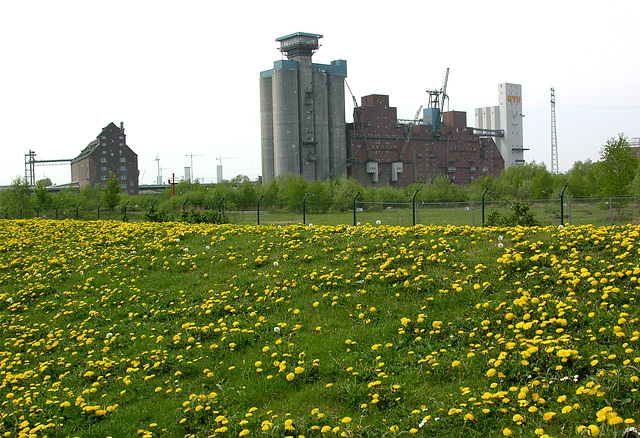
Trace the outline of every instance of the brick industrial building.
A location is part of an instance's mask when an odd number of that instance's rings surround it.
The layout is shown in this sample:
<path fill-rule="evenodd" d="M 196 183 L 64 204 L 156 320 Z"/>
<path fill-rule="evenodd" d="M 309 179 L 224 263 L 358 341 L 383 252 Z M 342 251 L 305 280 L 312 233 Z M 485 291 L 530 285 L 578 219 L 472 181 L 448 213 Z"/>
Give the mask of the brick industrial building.
<path fill-rule="evenodd" d="M 87 145 L 77 157 L 72 160 L 71 165 L 72 181 L 78 183 L 81 189 L 88 185 L 94 186 L 99 185 L 103 187 L 111 175 L 115 175 L 119 181 L 122 191 L 134 195 L 139 194 L 138 179 L 139 174 L 137 154 L 132 151 L 127 144 L 123 124 L 118 127 L 113 123 L 109 123 L 94 140 Z"/>
<path fill-rule="evenodd" d="M 347 155 L 349 159 L 349 175 L 365 186 L 379 187 L 389 185 L 401 187 L 417 182 L 429 182 L 443 174 L 456 184 L 466 184 L 477 178 L 488 175 L 496 177 L 505 167 L 505 162 L 493 138 L 479 135 L 476 130 L 467 126 L 466 113 L 455 111 L 443 112 L 441 129 L 433 129 L 437 122 L 429 120 L 427 109 L 424 118 L 418 121 L 398 121 L 396 108 L 389 105 L 389 95 L 370 95 L 361 98 L 361 105 L 354 113 L 354 123 L 347 124 Z"/>

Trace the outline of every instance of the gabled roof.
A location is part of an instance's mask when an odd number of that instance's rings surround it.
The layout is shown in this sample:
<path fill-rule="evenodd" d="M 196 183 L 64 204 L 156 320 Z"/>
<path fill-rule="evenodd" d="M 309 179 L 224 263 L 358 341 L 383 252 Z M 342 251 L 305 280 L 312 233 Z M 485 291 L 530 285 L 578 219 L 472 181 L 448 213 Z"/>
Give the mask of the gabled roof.
<path fill-rule="evenodd" d="M 111 121 L 107 126 L 103 128 L 97 136 L 95 140 L 91 141 L 81 152 L 77 157 L 72 160 L 72 163 L 76 162 L 90 155 L 97 149 L 100 144 L 100 137 L 107 131 L 113 131 L 114 129 L 119 132 L 121 132 L 120 128 Z"/>
<path fill-rule="evenodd" d="M 120 127 L 119 129 L 113 122 L 111 122 L 105 127 L 104 127 L 100 133 L 96 138 L 98 138 L 103 135 L 104 132 L 108 130 L 112 130 L 114 129 L 118 131 L 120 131 Z"/>
<path fill-rule="evenodd" d="M 99 146 L 100 142 L 99 138 L 96 138 L 96 139 L 89 143 L 81 152 L 77 157 L 72 160 L 72 163 L 76 162 L 88 156 Z"/>

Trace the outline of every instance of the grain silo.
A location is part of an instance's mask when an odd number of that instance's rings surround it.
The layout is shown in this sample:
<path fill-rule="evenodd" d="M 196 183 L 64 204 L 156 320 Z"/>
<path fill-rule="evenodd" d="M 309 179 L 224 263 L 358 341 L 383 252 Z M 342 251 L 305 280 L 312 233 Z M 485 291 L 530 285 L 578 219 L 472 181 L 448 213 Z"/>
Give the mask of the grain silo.
<path fill-rule="evenodd" d="M 309 181 L 338 177 L 346 172 L 345 92 L 344 83 L 347 68 L 345 60 L 337 60 L 327 64 L 314 64 L 310 58 L 320 46 L 318 41 L 323 35 L 299 32 L 275 39 L 281 44 L 279 50 L 288 58 L 274 62 L 274 69 L 261 72 L 260 81 L 261 143 L 263 183 L 267 183 L 280 175 L 290 174 L 301 175 Z"/>

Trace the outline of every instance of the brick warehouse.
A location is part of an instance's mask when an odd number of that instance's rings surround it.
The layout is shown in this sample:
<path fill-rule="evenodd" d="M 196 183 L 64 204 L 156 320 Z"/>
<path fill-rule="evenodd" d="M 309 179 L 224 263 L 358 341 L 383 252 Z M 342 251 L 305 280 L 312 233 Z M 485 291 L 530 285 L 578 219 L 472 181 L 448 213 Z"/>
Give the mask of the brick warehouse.
<path fill-rule="evenodd" d="M 122 122 L 119 128 L 113 123 L 109 123 L 94 140 L 87 145 L 76 158 L 72 160 L 71 166 L 72 180 L 78 183 L 81 189 L 85 186 L 104 186 L 111 174 L 118 178 L 122 191 L 134 195 L 139 194 L 138 179 L 139 175 L 137 154 L 126 144 L 126 137 Z"/>
<path fill-rule="evenodd" d="M 389 95 L 369 95 L 361 98 L 361 106 L 354 111 L 354 123 L 347 124 L 347 154 L 350 164 L 348 174 L 364 186 L 377 187 L 390 186 L 405 187 L 415 182 L 428 183 L 442 174 L 457 184 L 466 184 L 478 178 L 488 175 L 496 177 L 505 168 L 505 162 L 493 138 L 476 135 L 473 128 L 467 126 L 466 113 L 457 111 L 443 112 L 442 128 L 436 131 L 426 118 L 416 123 L 398 120 L 396 107 L 389 107 Z"/>

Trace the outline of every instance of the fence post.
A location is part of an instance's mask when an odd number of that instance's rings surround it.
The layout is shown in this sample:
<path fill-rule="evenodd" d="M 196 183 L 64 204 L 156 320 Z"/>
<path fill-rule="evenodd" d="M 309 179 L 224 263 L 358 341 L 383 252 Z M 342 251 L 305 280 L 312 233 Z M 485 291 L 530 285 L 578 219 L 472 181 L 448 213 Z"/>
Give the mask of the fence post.
<path fill-rule="evenodd" d="M 306 199 L 308 198 L 309 194 L 310 193 L 306 193 L 303 199 L 303 224 L 306 224 Z"/>
<path fill-rule="evenodd" d="M 100 220 L 100 208 L 103 203 L 104 202 L 100 202 L 97 207 L 97 219 Z"/>
<path fill-rule="evenodd" d="M 610 221 L 610 226 L 613 226 L 613 201 L 612 203 L 613 198 L 611 196 L 609 199 L 609 203 Z"/>
<path fill-rule="evenodd" d="M 471 226 L 474 227 L 475 227 L 475 205 L 473 201 L 470 202 L 471 220 Z"/>
<path fill-rule="evenodd" d="M 80 219 L 79 218 L 79 211 L 80 205 L 79 203 L 76 207 L 76 220 Z"/>
<path fill-rule="evenodd" d="M 222 217 L 222 209 L 224 206 L 223 202 L 225 198 L 223 197 L 219 200 L 218 205 L 218 223 L 221 223 Z"/>
<path fill-rule="evenodd" d="M 568 187 L 565 184 L 561 192 L 560 197 L 561 207 L 560 211 L 561 221 L 560 225 L 564 225 L 564 195 L 565 189 Z"/>
<path fill-rule="evenodd" d="M 356 203 L 356 200 L 361 193 L 359 192 L 357 192 L 353 199 L 353 226 L 357 226 Z"/>
<path fill-rule="evenodd" d="M 36 213 L 36 217 L 40 218 L 38 217 L 41 217 L 39 215 L 39 211 L 41 206 L 39 204 L 35 209 Z"/>
<path fill-rule="evenodd" d="M 258 198 L 257 203 L 257 225 L 260 225 L 260 203 L 263 197 L 263 195 L 262 195 Z"/>
<path fill-rule="evenodd" d="M 412 198 L 412 209 L 413 207 L 412 218 L 413 225 L 415 228 L 416 222 L 416 202 L 415 200 L 418 193 L 418 190 L 416 190 Z"/>
<path fill-rule="evenodd" d="M 56 221 L 58 218 L 58 212 L 60 205 L 59 203 L 57 206 L 56 204 L 56 211 L 55 209 L 56 213 Z"/>
<path fill-rule="evenodd" d="M 185 209 L 185 206 L 189 199 L 187 198 L 182 204 L 182 210 L 184 213 Z"/>
<path fill-rule="evenodd" d="M 123 209 L 124 209 L 123 214 L 123 222 L 127 222 L 127 207 L 130 201 L 127 201 L 124 206 Z"/>
<path fill-rule="evenodd" d="M 485 196 L 488 190 L 488 188 L 485 188 L 482 194 L 482 199 L 481 197 L 482 205 L 482 225 L 484 228 L 485 222 Z"/>
<path fill-rule="evenodd" d="M 20 206 L 19 213 L 19 218 L 22 219 L 23 219 L 23 206 Z"/>
<path fill-rule="evenodd" d="M 154 207 L 157 202 L 157 199 L 153 201 L 153 204 L 152 202 L 150 209 L 152 213 L 154 211 Z"/>

